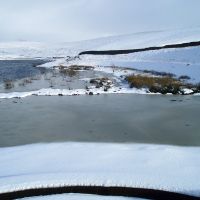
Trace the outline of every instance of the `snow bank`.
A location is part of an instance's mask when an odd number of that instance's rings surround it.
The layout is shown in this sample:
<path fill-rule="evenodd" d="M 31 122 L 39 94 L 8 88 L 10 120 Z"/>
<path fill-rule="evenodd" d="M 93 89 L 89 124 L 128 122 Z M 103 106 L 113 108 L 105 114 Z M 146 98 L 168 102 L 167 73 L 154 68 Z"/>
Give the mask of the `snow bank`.
<path fill-rule="evenodd" d="M 74 185 L 92 185 L 115 186 L 121 186 L 157 189 L 176 192 L 193 195 L 200 196 L 200 175 L 199 171 L 200 161 L 200 147 L 182 147 L 159 145 L 135 144 L 114 144 L 92 143 L 54 143 L 50 144 L 40 144 L 6 148 L 0 148 L 0 193 L 33 188 Z"/>
<path fill-rule="evenodd" d="M 89 95 L 110 94 L 147 94 L 147 90 L 145 89 L 124 88 L 113 87 L 108 90 L 109 91 L 104 91 L 104 89 L 102 88 L 93 88 L 88 91 L 85 89 L 78 89 L 74 90 L 64 89 L 54 89 L 50 88 L 42 89 L 36 91 L 22 92 L 3 93 L 0 93 L 0 99 L 22 98 L 24 98 L 30 96 L 66 96 L 85 95 Z"/>
<path fill-rule="evenodd" d="M 104 91 L 104 89 L 102 88 L 92 88 L 88 90 L 84 89 L 76 89 L 72 90 L 64 89 L 58 89 L 46 88 L 34 91 L 24 92 L 18 92 L 4 93 L 0 93 L 0 99 L 6 99 L 19 98 L 23 98 L 31 96 L 70 96 L 87 95 L 91 95 L 110 94 L 143 94 L 156 95 L 160 95 L 160 93 L 152 93 L 148 91 L 149 90 L 144 88 L 140 89 L 125 87 L 124 88 L 118 87 L 113 87 L 108 90 L 109 91 Z M 193 94 L 193 90 L 189 89 L 185 89 L 181 90 L 183 91 L 185 95 Z M 200 93 L 196 93 L 193 95 L 198 96 L 200 95 Z M 171 93 L 168 93 L 168 95 L 171 95 Z"/>
<path fill-rule="evenodd" d="M 185 93 L 183 94 L 193 94 L 193 90 L 184 88 L 184 89 L 181 90 Z"/>

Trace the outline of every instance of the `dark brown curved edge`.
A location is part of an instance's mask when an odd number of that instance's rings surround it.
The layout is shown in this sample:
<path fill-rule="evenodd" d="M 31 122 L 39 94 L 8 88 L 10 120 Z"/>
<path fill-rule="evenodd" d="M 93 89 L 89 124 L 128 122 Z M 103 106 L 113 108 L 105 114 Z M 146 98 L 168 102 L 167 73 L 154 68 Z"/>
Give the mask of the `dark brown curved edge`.
<path fill-rule="evenodd" d="M 135 49 L 119 50 L 111 50 L 95 51 L 84 51 L 78 54 L 81 55 L 87 54 L 94 55 L 111 55 L 126 54 L 140 52 L 156 50 L 167 49 L 176 48 L 180 48 L 191 47 L 200 46 L 200 41 L 195 41 L 197 42 L 192 42 L 176 44 L 167 45 L 163 46 L 151 47 Z"/>
<path fill-rule="evenodd" d="M 151 199 L 158 200 L 195 200 L 200 199 L 200 198 L 187 195 L 159 190 L 147 189 L 138 188 L 122 187 L 116 187 L 94 186 L 64 186 L 62 187 L 38 188 L 39 189 L 30 189 L 19 191 L 4 193 L 0 194 L 0 200 L 11 200 L 23 198 L 28 197 L 42 196 L 58 194 L 72 193 L 87 194 L 97 195 L 112 196 L 136 197 L 141 198 Z"/>

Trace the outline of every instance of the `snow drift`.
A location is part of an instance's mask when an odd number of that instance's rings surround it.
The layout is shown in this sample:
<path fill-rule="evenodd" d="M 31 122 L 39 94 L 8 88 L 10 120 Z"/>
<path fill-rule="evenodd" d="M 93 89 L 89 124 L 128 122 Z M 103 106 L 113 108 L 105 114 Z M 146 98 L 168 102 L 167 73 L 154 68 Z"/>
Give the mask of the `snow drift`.
<path fill-rule="evenodd" d="M 85 143 L 55 143 L 53 144 L 44 144 L 30 145 L 0 149 L 0 193 L 35 188 L 48 187 L 69 186 L 84 185 L 121 186 L 143 188 L 158 189 L 192 195 L 200 196 L 200 182 L 196 180 L 200 178 L 199 172 L 200 158 L 200 147 L 181 147 L 158 145 L 132 144 L 107 144 Z"/>

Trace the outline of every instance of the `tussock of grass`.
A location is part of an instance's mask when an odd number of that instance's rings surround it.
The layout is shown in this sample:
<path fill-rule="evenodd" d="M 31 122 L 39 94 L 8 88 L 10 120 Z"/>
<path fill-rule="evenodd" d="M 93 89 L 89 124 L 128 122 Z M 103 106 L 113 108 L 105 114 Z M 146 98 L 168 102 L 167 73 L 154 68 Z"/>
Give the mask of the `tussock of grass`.
<path fill-rule="evenodd" d="M 137 75 L 139 76 L 129 76 L 127 77 L 127 81 L 128 81 L 131 87 L 142 88 L 146 87 L 148 88 L 154 86 L 158 86 L 165 87 L 173 85 L 174 86 L 180 86 L 181 84 L 181 82 L 173 78 L 169 77 L 151 77 L 143 76 Z"/>
<path fill-rule="evenodd" d="M 128 82 L 131 88 L 135 87 L 136 88 L 148 88 L 150 92 L 156 93 L 158 92 L 164 94 L 169 93 L 178 94 L 181 89 L 182 85 L 183 87 L 184 85 L 182 82 L 171 77 L 155 77 L 139 76 L 141 75 L 136 76 L 132 75 L 132 76 L 125 77 Z"/>
<path fill-rule="evenodd" d="M 72 69 L 77 71 L 82 70 L 91 70 L 95 68 L 93 66 L 81 65 L 72 65 L 68 66 L 60 65 L 57 67 L 60 69 Z"/>
<path fill-rule="evenodd" d="M 200 91 L 200 83 L 197 84 L 197 89 L 199 89 Z"/>
<path fill-rule="evenodd" d="M 60 73 L 66 76 L 72 77 L 76 76 L 78 72 L 72 68 L 70 67 L 71 68 L 66 68 L 62 66 L 60 67 L 59 68 Z"/>
<path fill-rule="evenodd" d="M 71 69 L 76 70 L 78 71 L 79 70 L 91 70 L 95 68 L 91 66 L 81 65 L 72 65 L 68 67 Z"/>
<path fill-rule="evenodd" d="M 14 88 L 14 84 L 13 81 L 9 80 L 5 80 L 4 83 L 4 88 L 7 90 Z"/>
<path fill-rule="evenodd" d="M 66 66 L 68 67 L 61 65 L 60 64 L 59 69 L 60 73 L 67 76 L 72 77 L 76 76 L 79 72 L 81 70 L 91 70 L 95 68 L 91 66 L 89 66 L 76 65 Z"/>
<path fill-rule="evenodd" d="M 25 78 L 27 79 L 23 79 L 22 82 L 21 82 L 17 85 L 22 86 L 26 86 L 27 84 L 31 84 L 32 82 L 32 78 Z"/>

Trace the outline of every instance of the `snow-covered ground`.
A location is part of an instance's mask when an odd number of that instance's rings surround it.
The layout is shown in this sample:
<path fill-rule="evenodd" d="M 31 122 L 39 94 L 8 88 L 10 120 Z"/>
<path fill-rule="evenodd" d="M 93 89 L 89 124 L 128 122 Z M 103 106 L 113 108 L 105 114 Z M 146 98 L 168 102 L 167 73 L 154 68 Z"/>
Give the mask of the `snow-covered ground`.
<path fill-rule="evenodd" d="M 96 89 L 98 88 L 92 88 L 88 91 L 85 89 L 77 89 L 73 90 L 65 89 L 53 89 L 49 88 L 37 90 L 38 91 L 20 92 L 4 93 L 0 93 L 0 99 L 20 98 L 24 98 L 30 96 L 68 96 L 83 95 L 87 94 L 89 95 L 92 91 L 92 95 L 107 94 L 147 94 L 147 90 L 145 89 L 137 89 L 123 88 L 113 87 L 108 90 L 110 91 L 104 91 L 104 89 L 102 88 Z"/>
<path fill-rule="evenodd" d="M 199 171 L 200 159 L 200 147 L 182 147 L 159 145 L 137 144 L 125 144 L 81 143 L 53 143 L 51 144 L 39 144 L 5 148 L 0 148 L 0 193 L 25 189 L 45 187 L 83 185 L 116 186 L 121 186 L 157 189 L 176 192 L 193 195 L 200 196 L 200 175 Z"/>
<path fill-rule="evenodd" d="M 189 76 L 191 79 L 188 81 L 195 83 L 200 82 L 200 47 L 190 47 L 186 48 L 168 49 L 154 51 L 142 52 L 129 54 L 119 55 L 97 55 L 99 56 L 91 55 L 83 55 L 78 58 L 70 60 L 66 60 L 65 58 L 57 59 L 52 62 L 42 65 L 44 67 L 49 67 L 63 65 L 65 66 L 74 65 L 106 66 L 113 66 L 133 68 L 141 70 L 152 70 L 162 72 L 167 72 L 175 74 L 177 77 L 185 75 Z M 166 44 L 170 44 L 187 42 L 196 41 L 200 40 L 200 29 L 194 29 L 190 30 L 168 31 L 159 32 L 142 33 L 120 36 L 116 36 L 87 41 L 79 42 L 73 44 L 70 48 L 78 50 L 75 52 L 79 52 L 82 50 L 102 50 L 119 49 L 140 48 L 152 46 L 161 46 Z M 66 56 L 68 55 L 66 52 Z"/>
<path fill-rule="evenodd" d="M 143 70 L 160 72 L 164 72 L 174 74 L 178 78 L 181 76 L 187 76 L 191 78 L 186 81 L 195 84 L 200 83 L 200 47 L 188 47 L 190 48 L 174 49 L 168 49 L 156 51 L 152 51 L 120 55 L 82 55 L 77 58 L 69 61 L 63 58 L 41 65 L 43 67 L 49 68 L 62 66 L 69 67 L 67 66 L 78 65 L 93 66 L 95 71 L 101 71 L 110 74 L 114 76 L 116 80 L 120 80 L 120 77 L 139 73 L 138 70 L 139 70 L 141 75 Z M 144 94 L 146 90 L 138 90 L 134 89 L 132 90 L 128 89 L 126 85 L 124 84 L 120 85 L 123 89 L 127 91 L 121 93 L 131 93 Z M 188 90 L 187 90 L 184 94 L 189 94 L 193 92 Z M 107 92 L 119 91 L 119 89 L 114 88 L 114 90 Z M 125 70 L 119 70 L 119 68 L 123 69 Z M 95 93 L 102 93 L 100 91 Z M 112 68 L 116 66 L 117 68 Z"/>
<path fill-rule="evenodd" d="M 175 74 L 178 77 L 184 75 L 190 76 L 190 82 L 194 82 L 196 83 L 200 82 L 200 47 L 189 47 L 191 48 L 175 49 L 168 49 L 156 51 L 152 51 L 120 55 L 97 55 L 99 56 L 91 55 L 84 55 L 80 56 L 80 59 L 76 59 L 71 61 L 67 61 L 64 59 L 58 59 L 55 61 L 47 63 L 41 66 L 48 68 L 54 66 L 65 65 L 63 66 L 76 65 L 101 66 L 114 66 L 130 68 L 142 70 L 152 70 L 160 72 L 167 72 Z"/>
<path fill-rule="evenodd" d="M 180 43 L 187 42 L 196 41 L 200 40 L 200 28 L 193 29 L 173 30 L 136 33 L 127 35 L 113 36 L 84 41 L 63 43 L 61 44 L 33 42 L 23 41 L 10 42 L 6 42 L 0 43 L 0 59 L 26 58 L 36 58 L 40 57 L 41 58 L 54 57 L 58 56 L 59 57 L 74 56 L 82 51 L 91 50 L 104 50 L 127 49 L 142 48 L 146 47 L 155 46 L 160 46 L 170 44 Z"/>
<path fill-rule="evenodd" d="M 104 89 L 102 88 L 96 89 L 98 88 L 92 88 L 88 91 L 85 89 L 76 89 L 72 90 L 66 89 L 56 89 L 46 88 L 34 91 L 24 92 L 18 92 L 4 93 L 0 93 L 0 99 L 5 99 L 20 98 L 24 98 L 30 96 L 68 96 L 87 95 L 91 95 L 110 94 L 152 94 L 150 95 L 156 94 L 148 92 L 148 89 L 140 89 L 124 87 L 125 88 L 113 87 L 108 90 L 109 91 L 104 91 Z M 184 94 L 188 95 L 193 93 L 194 92 L 190 89 L 183 89 Z M 197 93 L 193 95 L 196 96 L 200 96 L 200 93 Z M 155 95 L 160 95 L 160 93 L 156 93 L 157 94 Z M 170 95 L 172 94 L 167 94 Z"/>

